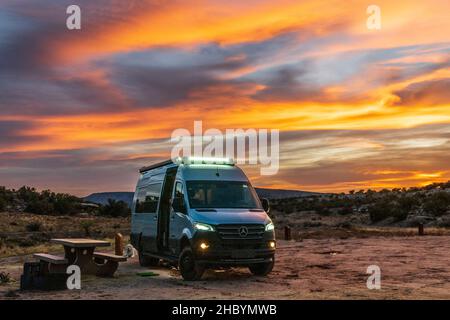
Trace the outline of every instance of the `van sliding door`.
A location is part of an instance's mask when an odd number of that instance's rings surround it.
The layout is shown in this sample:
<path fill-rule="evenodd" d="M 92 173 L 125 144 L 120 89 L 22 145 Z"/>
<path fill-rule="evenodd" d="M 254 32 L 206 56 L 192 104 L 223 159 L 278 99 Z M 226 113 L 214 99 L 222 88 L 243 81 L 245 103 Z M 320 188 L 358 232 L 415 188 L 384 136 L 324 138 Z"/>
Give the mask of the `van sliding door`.
<path fill-rule="evenodd" d="M 175 179 L 178 167 L 167 168 L 162 191 L 159 208 L 158 219 L 158 235 L 157 239 L 158 247 L 159 251 L 167 251 L 169 248 L 169 229 L 170 217 L 169 219 L 170 211 L 170 202 Z"/>

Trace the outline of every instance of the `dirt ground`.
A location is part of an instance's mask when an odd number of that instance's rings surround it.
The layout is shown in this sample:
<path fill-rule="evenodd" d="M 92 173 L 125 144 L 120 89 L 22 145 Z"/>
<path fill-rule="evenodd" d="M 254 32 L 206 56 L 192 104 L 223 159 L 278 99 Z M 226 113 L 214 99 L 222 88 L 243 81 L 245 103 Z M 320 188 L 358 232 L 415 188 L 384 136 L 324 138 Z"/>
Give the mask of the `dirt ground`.
<path fill-rule="evenodd" d="M 290 241 L 279 241 L 275 268 L 268 277 L 254 277 L 247 269 L 239 268 L 207 272 L 201 281 L 193 282 L 183 281 L 177 271 L 168 267 L 161 267 L 150 269 L 140 267 L 136 257 L 121 265 L 115 278 L 105 278 L 89 277 L 82 279 L 82 289 L 77 291 L 35 292 L 22 292 L 18 290 L 22 263 L 30 256 L 12 257 L 0 259 L 0 271 L 8 272 L 14 280 L 8 284 L 0 285 L 0 299 L 221 299 L 410 299 L 450 299 L 450 236 L 445 236 L 382 237 L 335 239 L 307 239 L 298 242 Z M 381 290 L 368 290 L 366 286 L 368 276 L 366 272 L 368 265 L 378 265 L 381 269 Z M 152 277 L 140 277 L 135 273 L 151 270 L 160 275 Z"/>

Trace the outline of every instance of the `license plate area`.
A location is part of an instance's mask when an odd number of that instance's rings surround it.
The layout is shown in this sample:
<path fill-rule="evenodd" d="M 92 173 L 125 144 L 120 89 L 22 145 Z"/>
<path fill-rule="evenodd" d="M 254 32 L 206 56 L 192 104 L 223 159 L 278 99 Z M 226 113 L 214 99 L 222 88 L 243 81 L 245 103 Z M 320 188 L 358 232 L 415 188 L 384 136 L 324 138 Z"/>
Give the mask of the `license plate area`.
<path fill-rule="evenodd" d="M 254 258 L 255 256 L 256 255 L 254 250 L 248 250 L 242 249 L 244 250 L 233 250 L 231 256 L 232 254 L 232 258 L 237 259 L 243 259 Z"/>

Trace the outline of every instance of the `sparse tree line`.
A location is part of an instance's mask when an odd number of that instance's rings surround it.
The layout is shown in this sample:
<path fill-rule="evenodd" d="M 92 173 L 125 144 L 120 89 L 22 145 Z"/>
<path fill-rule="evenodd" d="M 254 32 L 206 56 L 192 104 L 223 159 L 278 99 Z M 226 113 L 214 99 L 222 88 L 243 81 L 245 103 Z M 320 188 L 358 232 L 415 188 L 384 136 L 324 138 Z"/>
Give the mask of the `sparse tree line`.
<path fill-rule="evenodd" d="M 381 191 L 369 190 L 351 191 L 347 194 L 330 194 L 284 199 L 272 200 L 272 208 L 281 213 L 290 214 L 295 212 L 308 211 L 314 212 L 321 215 L 340 214 L 344 215 L 354 213 L 368 213 L 372 222 L 377 222 L 391 217 L 394 221 L 401 221 L 406 219 L 410 214 L 423 215 L 427 215 L 437 217 L 450 214 L 450 181 L 443 183 L 435 183 L 422 187 L 387 189 L 379 190 Z"/>
<path fill-rule="evenodd" d="M 329 194 L 292 198 L 272 200 L 271 205 L 275 211 L 286 214 L 304 211 L 310 211 L 321 215 L 340 214 L 345 215 L 355 213 L 368 213 L 372 222 L 377 222 L 389 218 L 398 221 L 404 220 L 411 214 L 431 215 L 435 217 L 450 214 L 450 181 L 443 183 L 434 183 L 424 187 L 398 188 L 390 190 L 386 189 L 378 191 L 370 190 L 351 191 L 347 194 Z M 63 193 L 56 193 L 46 190 L 39 192 L 34 188 L 24 186 L 17 190 L 0 187 L 0 211 L 23 212 L 48 215 L 71 215 L 83 212 L 95 215 L 118 217 L 125 217 L 130 215 L 130 209 L 125 202 L 110 199 L 106 205 L 92 206 L 85 206 L 82 199 L 72 195 Z"/>
<path fill-rule="evenodd" d="M 49 190 L 44 190 L 39 192 L 34 188 L 24 186 L 17 190 L 7 188 L 0 186 L 0 211 L 24 212 L 43 215 L 72 215 L 84 212 L 89 214 L 116 217 L 124 217 L 130 215 L 130 210 L 125 202 L 112 200 L 110 199 L 106 205 L 92 206 L 86 206 L 81 198 L 69 194 L 52 192 Z"/>

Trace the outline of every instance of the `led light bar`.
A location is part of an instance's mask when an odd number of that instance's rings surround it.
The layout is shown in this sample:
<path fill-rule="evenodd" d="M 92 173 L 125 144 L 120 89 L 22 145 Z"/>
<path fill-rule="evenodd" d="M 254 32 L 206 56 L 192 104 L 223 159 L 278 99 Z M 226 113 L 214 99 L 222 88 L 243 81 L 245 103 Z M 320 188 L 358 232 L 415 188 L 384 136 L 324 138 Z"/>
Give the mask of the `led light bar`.
<path fill-rule="evenodd" d="M 178 157 L 175 161 L 179 164 L 187 164 L 185 165 L 194 164 L 203 164 L 208 165 L 206 164 L 219 165 L 230 165 L 234 166 L 235 164 L 234 160 L 231 158 L 226 158 L 206 157 Z"/>

